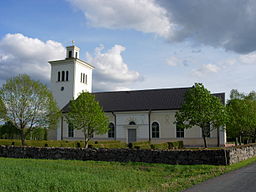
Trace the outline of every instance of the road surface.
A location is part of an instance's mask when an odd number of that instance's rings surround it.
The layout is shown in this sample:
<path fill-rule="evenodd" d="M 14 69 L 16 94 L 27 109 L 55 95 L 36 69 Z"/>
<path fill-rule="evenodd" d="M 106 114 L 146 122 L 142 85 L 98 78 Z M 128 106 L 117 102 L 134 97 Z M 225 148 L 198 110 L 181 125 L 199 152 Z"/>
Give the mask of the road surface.
<path fill-rule="evenodd" d="M 225 174 L 208 180 L 207 181 L 197 185 L 182 192 L 256 192 L 256 163 L 253 163 L 253 164 L 231 172 Z"/>

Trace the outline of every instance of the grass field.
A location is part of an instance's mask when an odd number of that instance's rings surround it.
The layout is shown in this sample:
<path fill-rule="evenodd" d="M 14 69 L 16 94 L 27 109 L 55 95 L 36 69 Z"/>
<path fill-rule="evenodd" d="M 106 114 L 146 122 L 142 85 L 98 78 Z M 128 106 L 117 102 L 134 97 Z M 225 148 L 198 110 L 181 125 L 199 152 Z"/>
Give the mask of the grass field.
<path fill-rule="evenodd" d="M 256 161 L 256 158 L 244 161 L 240 163 L 229 166 L 195 165 L 175 165 L 157 164 L 135 163 L 102 162 L 88 161 L 54 160 L 15 159 L 7 158 L 0 158 L 0 192 L 29 192 L 54 191 L 64 192 L 68 191 L 73 192 L 106 192 L 104 191 L 118 192 L 139 191 L 144 192 L 155 191 L 159 192 L 164 191 L 172 191 L 170 192 L 180 191 L 206 179 L 222 174 L 225 172 L 236 169 Z"/>

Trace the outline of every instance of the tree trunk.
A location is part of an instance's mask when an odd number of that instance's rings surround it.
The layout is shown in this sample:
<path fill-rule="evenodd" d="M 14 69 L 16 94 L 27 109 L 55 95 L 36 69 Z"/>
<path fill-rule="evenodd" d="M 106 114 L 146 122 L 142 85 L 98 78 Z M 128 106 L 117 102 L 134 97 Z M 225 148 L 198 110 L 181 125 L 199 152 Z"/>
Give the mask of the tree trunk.
<path fill-rule="evenodd" d="M 84 130 L 84 140 L 85 138 L 84 143 L 84 148 L 88 148 L 88 143 L 89 139 L 88 138 L 88 134 L 85 132 L 88 130 Z"/>
<path fill-rule="evenodd" d="M 204 146 L 206 149 L 207 147 L 206 138 L 204 134 L 203 133 Z"/>
<path fill-rule="evenodd" d="M 84 147 L 87 148 L 88 148 L 88 141 L 90 140 L 86 139 L 85 140 L 84 145 L 85 143 Z"/>
<path fill-rule="evenodd" d="M 235 146 L 239 145 L 238 144 L 238 137 L 236 137 L 235 140 Z"/>
<path fill-rule="evenodd" d="M 25 135 L 24 130 L 21 130 L 21 142 L 22 146 L 25 146 L 26 145 L 25 140 Z"/>

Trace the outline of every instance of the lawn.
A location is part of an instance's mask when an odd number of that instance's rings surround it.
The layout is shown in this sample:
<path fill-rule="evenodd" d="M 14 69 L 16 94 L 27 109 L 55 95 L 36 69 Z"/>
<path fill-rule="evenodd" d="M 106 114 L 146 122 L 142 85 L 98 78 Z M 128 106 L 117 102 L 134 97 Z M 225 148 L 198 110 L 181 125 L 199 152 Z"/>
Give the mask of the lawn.
<path fill-rule="evenodd" d="M 256 158 L 251 159 L 240 163 L 229 166 L 195 165 L 174 165 L 158 164 L 136 163 L 101 162 L 89 161 L 54 160 L 15 159 L 7 158 L 0 158 L 0 192 L 6 192 L 25 191 L 30 192 L 53 191 L 92 192 L 97 191 L 101 192 L 110 191 L 124 192 L 131 191 L 155 191 L 159 192 L 164 191 L 172 191 L 170 192 L 180 191 L 197 183 L 231 170 L 241 167 L 253 162 L 256 162 Z"/>

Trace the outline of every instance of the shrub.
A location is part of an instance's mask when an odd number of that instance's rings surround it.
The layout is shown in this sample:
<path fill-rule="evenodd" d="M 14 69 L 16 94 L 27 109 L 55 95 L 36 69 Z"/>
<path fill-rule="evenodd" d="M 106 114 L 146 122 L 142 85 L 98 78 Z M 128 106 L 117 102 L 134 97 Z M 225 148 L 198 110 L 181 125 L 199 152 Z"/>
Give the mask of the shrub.
<path fill-rule="evenodd" d="M 80 142 L 77 142 L 76 145 L 77 148 L 80 148 L 81 146 Z"/>
<path fill-rule="evenodd" d="M 132 149 L 133 147 L 133 143 L 129 143 L 128 146 L 129 149 Z"/>
<path fill-rule="evenodd" d="M 183 148 L 183 141 L 177 141 L 173 142 L 168 142 L 168 149 L 179 149 Z"/>

